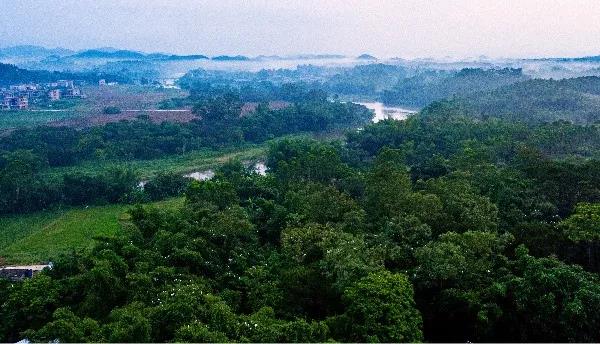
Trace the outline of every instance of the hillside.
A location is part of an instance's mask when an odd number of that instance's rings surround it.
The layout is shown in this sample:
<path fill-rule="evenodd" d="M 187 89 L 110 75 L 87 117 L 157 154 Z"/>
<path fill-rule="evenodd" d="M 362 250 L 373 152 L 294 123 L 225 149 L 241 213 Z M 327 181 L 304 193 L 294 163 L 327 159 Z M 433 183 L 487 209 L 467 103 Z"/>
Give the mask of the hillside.
<path fill-rule="evenodd" d="M 15 46 L 3 48 L 0 48 L 0 56 L 7 57 L 45 57 L 53 55 L 61 56 L 69 55 L 75 53 L 71 50 L 62 48 L 57 48 L 51 49 L 33 45 L 18 45 L 20 46 Z"/>
<path fill-rule="evenodd" d="M 443 99 L 454 96 L 460 96 L 479 91 L 491 90 L 528 79 L 520 69 L 514 69 L 510 68 L 498 69 L 465 68 L 457 72 L 439 71 L 430 71 L 421 73 L 413 77 L 405 79 L 399 81 L 397 85 L 390 90 L 384 92 L 382 98 L 383 102 L 387 104 L 421 107 L 426 105 L 434 101 Z"/>
<path fill-rule="evenodd" d="M 331 77 L 325 84 L 327 88 L 333 93 L 357 95 L 375 95 L 381 92 L 385 89 L 390 89 L 400 81 L 407 77 L 407 73 L 406 69 L 402 67 L 383 64 L 369 64 L 365 65 L 360 65 L 343 71 Z"/>
<path fill-rule="evenodd" d="M 102 78 L 110 80 L 122 81 L 126 80 L 123 77 L 101 73 L 95 73 L 91 72 L 85 73 L 76 73 L 40 70 L 33 70 L 23 69 L 13 65 L 9 64 L 0 63 L 0 86 L 5 86 L 22 83 L 39 83 L 50 82 L 62 79 L 80 80 L 95 83 Z"/>
<path fill-rule="evenodd" d="M 478 117 L 496 117 L 527 122 L 549 122 L 561 120 L 584 124 L 595 123 L 600 120 L 600 77 L 582 77 L 573 79 L 553 80 L 544 80 L 538 79 L 521 82 L 494 90 L 457 98 L 454 102 L 471 114 Z"/>
<path fill-rule="evenodd" d="M 48 82 L 60 79 L 72 79 L 76 78 L 76 75 L 71 73 L 54 72 L 38 70 L 28 70 L 19 68 L 13 65 L 0 63 L 0 85 L 3 86 L 19 83 L 36 82 Z"/>
<path fill-rule="evenodd" d="M 76 58 L 117 58 L 138 59 L 146 57 L 144 54 L 138 52 L 126 50 L 111 51 L 91 50 L 88 50 L 81 52 L 71 56 L 71 57 Z"/>
<path fill-rule="evenodd" d="M 208 57 L 204 55 L 178 55 L 158 53 L 153 53 L 147 54 L 135 51 L 127 50 L 113 50 L 91 49 L 69 56 L 69 58 L 82 59 L 96 58 L 101 59 L 114 59 L 137 60 L 148 60 L 171 61 L 191 60 L 204 59 L 208 59 Z"/>

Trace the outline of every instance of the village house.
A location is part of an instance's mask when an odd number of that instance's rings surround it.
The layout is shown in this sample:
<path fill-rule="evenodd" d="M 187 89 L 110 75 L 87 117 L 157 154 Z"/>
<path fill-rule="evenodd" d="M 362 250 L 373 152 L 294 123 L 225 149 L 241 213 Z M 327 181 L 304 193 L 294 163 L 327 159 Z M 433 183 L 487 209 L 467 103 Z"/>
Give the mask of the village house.
<path fill-rule="evenodd" d="M 61 93 L 59 89 L 53 89 L 48 92 L 48 95 L 50 99 L 50 101 L 53 101 L 60 100 L 61 97 Z"/>
<path fill-rule="evenodd" d="M 2 99 L 2 103 L 0 108 L 6 110 L 21 110 L 28 109 L 29 105 L 28 96 L 22 96 L 10 94 L 4 94 Z"/>
<path fill-rule="evenodd" d="M 4 278 L 13 281 L 20 281 L 25 279 L 30 278 L 41 271 L 46 268 L 52 269 L 52 263 L 47 264 L 34 265 L 20 266 L 10 266 L 0 267 L 0 278 Z"/>
<path fill-rule="evenodd" d="M 0 89 L 0 109 L 5 110 L 21 110 L 28 109 L 30 104 L 42 103 L 46 101 L 57 101 L 63 98 L 69 99 L 84 98 L 85 96 L 79 87 L 75 86 L 74 80 L 57 80 L 59 81 L 42 84 L 34 84 L 30 83 L 26 84 L 12 85 L 7 89 Z"/>

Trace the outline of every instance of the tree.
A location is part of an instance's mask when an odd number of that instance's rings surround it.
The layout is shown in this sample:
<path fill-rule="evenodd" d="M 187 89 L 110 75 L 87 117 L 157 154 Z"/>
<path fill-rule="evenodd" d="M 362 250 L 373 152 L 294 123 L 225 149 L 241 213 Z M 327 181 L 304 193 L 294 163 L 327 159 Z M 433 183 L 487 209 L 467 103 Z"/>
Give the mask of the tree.
<path fill-rule="evenodd" d="M 241 108 L 241 104 L 238 96 L 233 93 L 227 93 L 208 99 L 203 100 L 194 106 L 193 111 L 200 119 L 199 125 L 200 133 L 209 144 L 217 147 L 225 145 L 238 144 L 242 142 L 243 136 L 240 120 Z"/>
<path fill-rule="evenodd" d="M 55 341 L 66 342 L 100 342 L 104 340 L 100 325 L 94 320 L 90 318 L 86 318 L 82 319 L 77 316 L 68 308 L 58 308 L 53 315 L 53 320 L 47 323 L 38 330 L 28 330 L 22 335 L 28 339 L 37 342 L 51 342 Z"/>
<path fill-rule="evenodd" d="M 193 181 L 186 192 L 186 201 L 191 204 L 204 202 L 211 203 L 218 207 L 221 210 L 238 202 L 238 197 L 232 185 L 228 181 L 214 180 L 209 180 L 207 181 Z"/>
<path fill-rule="evenodd" d="M 30 328 L 38 328 L 42 326 L 50 320 L 54 311 L 60 303 L 60 287 L 57 281 L 42 273 L 17 285 L 12 286 L 11 291 L 7 298 L 1 302 L 1 321 L 0 326 L 1 332 L 5 341 L 18 341 L 20 332 Z"/>
<path fill-rule="evenodd" d="M 103 114 L 112 115 L 119 114 L 121 113 L 121 109 L 115 106 L 108 106 L 103 109 Z"/>
<path fill-rule="evenodd" d="M 521 246 L 516 251 L 516 258 L 513 276 L 504 282 L 507 309 L 503 311 L 501 320 L 495 330 L 493 338 L 503 341 L 541 342 L 546 341 L 579 342 L 594 342 L 600 340 L 597 328 L 600 318 L 597 310 L 600 305 L 600 282 L 597 275 L 583 271 L 579 266 L 565 264 L 554 258 L 536 258 L 528 255 L 527 249 Z"/>
<path fill-rule="evenodd" d="M 421 315 L 415 306 L 412 286 L 404 274 L 394 274 L 383 271 L 370 274 L 359 281 L 344 292 L 343 299 L 346 306 L 344 317 L 347 322 L 346 332 L 337 329 L 342 341 L 371 342 L 417 342 L 423 340 Z"/>
<path fill-rule="evenodd" d="M 480 334 L 495 324 L 500 313 L 498 297 L 502 294 L 502 287 L 497 283 L 508 275 L 509 262 L 504 252 L 513 239 L 510 234 L 500 235 L 490 232 L 480 232 L 468 231 L 461 234 L 451 232 L 441 235 L 439 239 L 417 249 L 416 256 L 418 264 L 415 270 L 415 285 L 417 292 L 417 302 L 424 315 L 425 326 L 428 340 L 437 341 L 443 340 L 456 341 L 466 341 L 479 338 Z"/>
<path fill-rule="evenodd" d="M 565 238 L 565 246 L 563 256 L 570 261 L 581 264 L 588 269 L 595 271 L 600 271 L 600 258 L 597 253 L 600 242 L 600 203 L 580 203 L 575 208 L 574 213 L 559 223 L 558 227 L 562 232 L 562 234 Z"/>
<path fill-rule="evenodd" d="M 431 226 L 435 234 L 440 234 L 449 231 L 462 232 L 466 230 L 474 230 L 493 231 L 497 229 L 498 223 L 498 209 L 496 205 L 491 202 L 489 198 L 478 194 L 475 188 L 466 180 L 457 176 L 448 176 L 426 181 L 423 186 L 425 192 L 434 194 L 441 200 L 443 207 L 443 211 L 446 215 L 443 221 Z"/>
<path fill-rule="evenodd" d="M 574 213 L 560 223 L 560 226 L 568 239 L 575 242 L 584 241 L 595 241 L 600 239 L 600 204 L 581 203 L 576 206 Z"/>
<path fill-rule="evenodd" d="M 230 342 L 229 338 L 224 334 L 220 332 L 212 331 L 205 325 L 199 322 L 192 322 L 194 323 L 187 324 L 178 329 L 175 335 L 175 341 L 178 342 L 205 343 L 219 343 Z"/>
<path fill-rule="evenodd" d="M 354 200 L 348 195 L 339 191 L 335 188 L 331 186 L 325 186 L 315 183 L 309 183 L 296 190 L 288 192 L 285 197 L 285 203 L 295 221 L 299 221 L 298 226 L 302 223 L 339 224 L 343 230 L 351 232 L 357 232 L 361 230 L 364 225 L 364 220 L 365 216 L 364 212 Z"/>
<path fill-rule="evenodd" d="M 176 173 L 159 173 L 157 176 L 149 180 L 144 186 L 144 192 L 147 193 L 151 200 L 158 200 L 180 195 L 184 192 L 190 180 Z"/>
<path fill-rule="evenodd" d="M 133 303 L 121 308 L 114 309 L 110 314 L 109 318 L 109 322 L 105 328 L 106 336 L 109 342 L 147 342 L 151 341 L 151 325 L 143 305 L 137 303 Z"/>
<path fill-rule="evenodd" d="M 322 143 L 313 140 L 289 139 L 286 139 L 275 142 L 270 146 L 267 161 L 267 167 L 282 184 L 297 183 L 308 181 L 320 182 L 324 184 L 332 184 L 346 176 L 349 172 L 349 168 L 342 160 L 338 148 L 332 144 Z"/>

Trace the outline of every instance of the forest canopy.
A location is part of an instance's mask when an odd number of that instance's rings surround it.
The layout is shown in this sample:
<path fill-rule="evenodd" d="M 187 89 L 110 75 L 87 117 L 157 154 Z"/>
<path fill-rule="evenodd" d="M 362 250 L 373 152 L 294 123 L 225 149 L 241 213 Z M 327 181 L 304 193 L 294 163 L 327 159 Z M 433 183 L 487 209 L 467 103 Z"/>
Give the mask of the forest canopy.
<path fill-rule="evenodd" d="M 475 119 L 437 105 L 405 121 L 386 120 L 349 133 L 343 142 L 323 142 L 307 139 L 283 139 L 271 143 L 267 159 L 268 175 L 262 176 L 235 160 L 221 167 L 212 180 L 188 183 L 165 175 L 150 188 L 157 199 L 185 191 L 185 206 L 170 210 L 137 205 L 130 210 L 131 222 L 115 237 L 102 237 L 90 252 L 73 252 L 55 261 L 53 268 L 19 284 L 3 282 L 0 327 L 3 341 L 15 341 L 25 337 L 37 341 L 184 341 L 321 342 L 330 340 L 347 342 L 484 341 L 597 341 L 600 303 L 600 261 L 597 256 L 600 185 L 598 128 L 562 122 L 530 124 L 508 122 L 498 118 Z M 211 121 L 236 121 L 236 116 L 213 112 L 208 104 L 197 111 Z"/>

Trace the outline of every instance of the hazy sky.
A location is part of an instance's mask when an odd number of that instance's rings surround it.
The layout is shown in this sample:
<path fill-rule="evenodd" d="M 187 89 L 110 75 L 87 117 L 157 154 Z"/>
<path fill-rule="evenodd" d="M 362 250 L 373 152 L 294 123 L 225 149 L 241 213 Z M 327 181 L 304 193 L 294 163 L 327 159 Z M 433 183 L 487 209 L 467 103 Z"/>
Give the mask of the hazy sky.
<path fill-rule="evenodd" d="M 75 49 L 105 46 L 142 50 L 179 53 L 226 54 L 271 54 L 326 53 L 356 54 L 367 52 L 380 56 L 421 57 L 460 57 L 486 55 L 494 57 L 533 56 L 568 56 L 600 54 L 600 0 L 438 0 L 290 0 L 210 0 L 0 0 L 11 4 L 0 9 L 0 46 L 19 44 L 37 44 L 52 47 L 60 46 Z"/>

